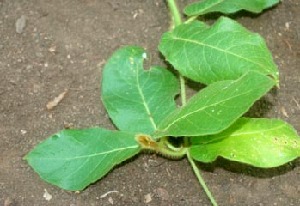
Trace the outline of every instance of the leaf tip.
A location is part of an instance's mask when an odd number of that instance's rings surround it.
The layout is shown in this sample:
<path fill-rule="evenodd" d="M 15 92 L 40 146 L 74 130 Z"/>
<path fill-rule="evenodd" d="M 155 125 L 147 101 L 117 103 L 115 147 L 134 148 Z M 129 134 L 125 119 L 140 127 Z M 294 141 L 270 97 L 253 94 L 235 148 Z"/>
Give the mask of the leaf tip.
<path fill-rule="evenodd" d="M 28 161 L 28 154 L 27 154 L 21 158 L 23 159 L 21 160 Z"/>

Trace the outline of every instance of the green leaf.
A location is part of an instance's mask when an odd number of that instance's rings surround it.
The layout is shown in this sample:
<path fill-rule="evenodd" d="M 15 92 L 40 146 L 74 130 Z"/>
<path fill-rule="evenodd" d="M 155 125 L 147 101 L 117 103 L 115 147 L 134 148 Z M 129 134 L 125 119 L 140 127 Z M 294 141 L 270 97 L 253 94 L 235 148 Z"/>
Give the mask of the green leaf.
<path fill-rule="evenodd" d="M 277 167 L 295 159 L 300 156 L 300 139 L 295 130 L 289 125 L 282 120 L 272 119 L 257 119 L 241 118 L 236 123 L 226 130 L 221 133 L 211 136 L 196 138 L 198 137 L 191 138 L 192 145 L 189 151 L 191 155 L 195 160 L 205 162 L 213 162 L 219 155 L 229 160 L 243 162 L 258 167 Z"/>
<path fill-rule="evenodd" d="M 99 128 L 90 128 L 92 129 L 78 130 L 64 130 L 52 136 L 34 148 L 25 158 L 33 169 L 39 174 L 41 178 L 50 183 L 58 186 L 66 190 L 76 191 L 84 189 L 85 187 L 101 178 L 107 173 L 116 165 L 129 158 L 137 154 L 141 150 L 138 144 L 135 140 L 134 134 L 116 131 L 110 131 Z"/>
<path fill-rule="evenodd" d="M 167 70 L 159 67 L 153 67 L 148 70 L 143 70 L 143 64 L 146 54 L 142 48 L 133 46 L 127 46 L 115 52 L 106 65 L 103 72 L 102 89 L 101 97 L 110 117 L 114 123 L 120 130 L 150 134 L 156 129 L 157 125 L 162 119 L 176 108 L 174 97 L 178 92 L 179 88 L 178 82 L 175 76 Z"/>
<path fill-rule="evenodd" d="M 172 113 L 158 126 L 158 130 L 155 134 L 155 137 L 170 136 L 201 136 L 215 134 L 227 128 L 252 106 L 254 102 L 264 95 L 274 84 L 274 81 L 268 77 L 256 72 L 250 72 L 236 80 L 230 80 L 218 82 L 211 84 L 190 99 L 185 106 L 179 108 Z"/>
<path fill-rule="evenodd" d="M 196 21 L 188 24 L 183 24 L 177 27 L 172 31 L 164 34 L 160 43 L 159 48 L 162 53 L 171 64 L 183 75 L 195 81 L 207 84 L 223 80 L 231 80 L 236 79 L 248 71 L 257 71 L 263 74 L 272 76 L 278 82 L 278 70 L 266 45 L 263 39 L 257 34 L 252 33 L 233 20 L 223 17 L 218 20 L 213 26 L 209 27 L 200 22 Z"/>
<path fill-rule="evenodd" d="M 201 0 L 203 1 L 196 2 L 189 5 L 184 9 L 185 14 L 189 15 L 187 16 L 201 15 L 213 12 L 219 12 L 227 14 L 231 14 L 241 10 L 246 10 L 255 13 L 259 13 L 263 10 L 267 8 L 269 8 L 278 3 L 279 3 L 279 0 Z"/>

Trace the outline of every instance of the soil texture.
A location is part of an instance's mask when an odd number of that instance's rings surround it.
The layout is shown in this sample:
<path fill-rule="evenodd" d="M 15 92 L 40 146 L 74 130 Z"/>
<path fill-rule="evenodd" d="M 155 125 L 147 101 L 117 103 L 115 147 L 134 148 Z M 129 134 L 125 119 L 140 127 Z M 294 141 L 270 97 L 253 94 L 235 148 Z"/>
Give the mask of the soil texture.
<path fill-rule="evenodd" d="M 185 158 L 178 161 L 165 159 L 153 154 L 142 154 L 117 167 L 102 179 L 79 193 L 64 191 L 41 180 L 22 158 L 37 144 L 65 127 L 80 128 L 99 126 L 110 129 L 115 129 L 109 118 L 100 100 L 101 71 L 106 61 L 115 50 L 124 45 L 139 45 L 146 48 L 150 57 L 147 64 L 166 66 L 159 54 L 157 47 L 161 34 L 169 29 L 169 18 L 166 2 L 161 0 L 24 0 L 0 0 L 0 205 L 9 206 L 32 206 L 36 205 L 71 206 L 115 205 L 186 206 L 211 205 Z M 274 90 L 256 104 L 247 115 L 253 117 L 265 117 L 282 118 L 300 131 L 300 16 L 300 0 L 283 0 L 279 5 L 259 15 L 240 13 L 232 17 L 250 30 L 261 34 L 265 39 L 280 70 L 280 89 Z M 259 169 L 220 159 L 212 164 L 198 164 L 209 187 L 220 205 L 253 206 L 300 206 L 300 159 L 278 168 L 268 169 Z M 61 102 L 50 111 L 46 108 L 47 103 L 66 90 L 68 90 Z M 192 1 L 180 0 L 178 4 L 182 7 Z M 196 88 L 190 87 L 188 94 L 192 94 Z"/>

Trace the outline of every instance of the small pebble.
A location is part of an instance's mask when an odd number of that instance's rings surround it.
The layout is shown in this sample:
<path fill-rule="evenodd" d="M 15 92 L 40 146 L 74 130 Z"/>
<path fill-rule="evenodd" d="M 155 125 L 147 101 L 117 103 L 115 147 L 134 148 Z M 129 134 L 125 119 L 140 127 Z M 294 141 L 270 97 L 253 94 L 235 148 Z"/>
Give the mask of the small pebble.
<path fill-rule="evenodd" d="M 48 192 L 45 188 L 44 191 L 43 198 L 44 196 L 45 200 L 50 201 L 52 199 L 52 195 L 49 193 Z"/>
<path fill-rule="evenodd" d="M 148 194 L 144 196 L 144 203 L 147 204 L 151 202 L 152 200 L 151 194 L 149 192 Z"/>
<path fill-rule="evenodd" d="M 110 198 L 109 196 L 108 201 L 112 206 L 114 203 L 113 198 L 111 197 Z"/>
<path fill-rule="evenodd" d="M 26 26 L 26 18 L 23 14 L 19 19 L 18 18 L 15 24 L 16 28 L 16 32 L 19 34 L 23 33 L 24 29 Z"/>
<path fill-rule="evenodd" d="M 164 201 L 168 201 L 169 199 L 169 195 L 168 191 L 162 188 L 157 188 L 155 191 L 156 195 L 162 200 Z"/>

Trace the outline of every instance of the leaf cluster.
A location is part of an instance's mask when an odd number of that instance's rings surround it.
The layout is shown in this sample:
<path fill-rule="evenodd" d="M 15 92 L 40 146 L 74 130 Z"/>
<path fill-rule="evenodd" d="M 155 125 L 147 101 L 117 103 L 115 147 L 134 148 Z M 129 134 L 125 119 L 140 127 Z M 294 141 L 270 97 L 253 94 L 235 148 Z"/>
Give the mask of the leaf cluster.
<path fill-rule="evenodd" d="M 235 21 L 225 17 L 221 17 L 212 25 L 196 20 L 197 16 L 213 12 L 220 12 L 224 14 L 229 14 L 242 10 L 258 13 L 278 3 L 278 0 L 203 0 L 187 6 L 183 12 L 192 18 L 163 34 L 158 49 L 177 72 L 179 76 L 164 68 L 155 66 L 146 71 L 143 67 L 143 63 L 147 55 L 143 48 L 135 46 L 126 46 L 116 51 L 108 61 L 103 70 L 101 97 L 109 116 L 119 131 L 111 131 L 100 128 L 94 128 L 79 130 L 63 130 L 45 140 L 32 150 L 25 158 L 38 174 L 46 181 L 67 190 L 81 190 L 102 177 L 116 165 L 146 149 L 172 157 L 180 157 L 187 155 L 195 160 L 205 162 L 211 162 L 220 156 L 233 161 L 238 161 L 257 167 L 276 167 L 293 160 L 300 156 L 300 139 L 293 127 L 279 119 L 258 119 L 242 117 L 254 103 L 267 93 L 271 88 L 279 84 L 279 71 L 265 42 L 261 36 L 250 31 Z M 180 106 L 176 105 L 175 96 L 179 94 L 179 85 L 178 76 L 198 82 L 207 86 L 189 99 L 186 104 Z M 185 98 L 182 92 L 181 97 Z"/>

